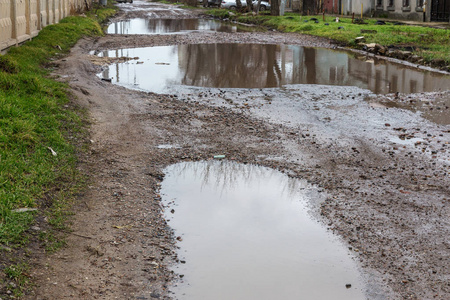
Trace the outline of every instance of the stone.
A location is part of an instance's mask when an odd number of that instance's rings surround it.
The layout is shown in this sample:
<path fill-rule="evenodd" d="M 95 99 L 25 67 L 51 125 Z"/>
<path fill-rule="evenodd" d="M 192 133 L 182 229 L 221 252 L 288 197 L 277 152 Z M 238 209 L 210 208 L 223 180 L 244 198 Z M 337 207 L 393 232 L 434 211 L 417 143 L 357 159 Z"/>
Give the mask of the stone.
<path fill-rule="evenodd" d="M 434 67 L 441 67 L 446 65 L 445 61 L 442 59 L 433 59 L 431 62 L 431 66 Z"/>
<path fill-rule="evenodd" d="M 379 44 L 376 44 L 375 48 L 375 52 L 379 54 L 384 55 L 386 54 L 386 48 L 383 46 Z"/>
<path fill-rule="evenodd" d="M 360 36 L 355 38 L 355 42 L 358 44 L 359 43 L 363 43 L 365 41 L 365 37 L 364 36 Z"/>
<path fill-rule="evenodd" d="M 413 55 L 408 59 L 412 62 L 416 62 L 420 60 L 420 57 L 416 55 Z"/>
<path fill-rule="evenodd" d="M 402 59 L 406 59 L 410 57 L 412 54 L 412 52 L 408 51 L 399 51 L 402 57 Z"/>

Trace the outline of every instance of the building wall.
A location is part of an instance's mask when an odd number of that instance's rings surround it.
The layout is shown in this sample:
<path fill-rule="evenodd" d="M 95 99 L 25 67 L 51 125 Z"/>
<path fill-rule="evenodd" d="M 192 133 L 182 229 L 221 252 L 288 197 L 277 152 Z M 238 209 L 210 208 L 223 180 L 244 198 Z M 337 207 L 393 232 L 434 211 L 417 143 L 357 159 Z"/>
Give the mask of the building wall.
<path fill-rule="evenodd" d="M 323 0 L 323 10 L 328 14 L 338 14 L 339 12 L 339 5 L 340 1 L 338 0 Z"/>
<path fill-rule="evenodd" d="M 84 9 L 84 0 L 0 0 L 0 51 L 1 51 L 13 45 L 16 45 L 37 35 L 42 28 L 48 25 L 58 23 L 61 19 Z M 91 5 L 93 0 L 86 0 Z"/>
<path fill-rule="evenodd" d="M 372 1 L 368 0 L 352 0 L 351 3 L 351 7 L 352 13 L 355 13 L 355 17 L 356 16 L 360 17 L 362 12 L 363 16 L 365 16 L 369 15 L 374 8 Z"/>
<path fill-rule="evenodd" d="M 383 16 L 396 19 L 402 20 L 406 20 L 423 21 L 424 10 L 423 9 L 423 1 L 427 1 L 430 2 L 430 0 L 376 0 L 375 7 L 376 16 Z"/>
<path fill-rule="evenodd" d="M 362 11 L 363 16 L 382 17 L 401 20 L 450 22 L 450 0 L 292 0 L 292 10 L 301 12 L 304 14 L 316 14 L 324 11 L 328 14 L 336 14 L 351 15 L 354 13 L 356 17 L 360 16 Z"/>

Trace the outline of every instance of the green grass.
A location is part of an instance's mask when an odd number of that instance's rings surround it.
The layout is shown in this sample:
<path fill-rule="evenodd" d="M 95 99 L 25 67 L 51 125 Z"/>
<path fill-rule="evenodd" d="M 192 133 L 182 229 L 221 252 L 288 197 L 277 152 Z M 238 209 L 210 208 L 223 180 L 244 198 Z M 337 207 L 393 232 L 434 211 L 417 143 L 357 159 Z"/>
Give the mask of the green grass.
<path fill-rule="evenodd" d="M 355 43 L 355 37 L 364 36 L 367 43 L 376 43 L 386 46 L 392 45 L 402 47 L 412 46 L 416 48 L 415 53 L 425 59 L 425 62 L 430 62 L 434 59 L 441 59 L 450 65 L 450 30 L 408 25 L 397 25 L 387 22 L 387 25 L 375 25 L 376 19 L 364 19 L 369 24 L 353 24 L 350 18 L 341 18 L 339 23 L 334 22 L 334 17 L 327 16 L 324 23 L 322 15 L 316 16 L 300 16 L 294 13 L 286 13 L 285 16 L 271 16 L 266 12 L 257 16 L 236 13 L 236 16 L 230 16 L 227 10 L 221 9 L 210 9 L 208 13 L 220 18 L 230 18 L 241 22 L 255 24 L 272 28 L 284 32 L 295 32 L 332 39 L 346 46 L 357 48 L 361 47 Z M 376 30 L 378 33 L 361 33 L 361 29 L 372 30 Z M 317 24 L 311 21 L 303 22 L 313 17 L 317 18 L 320 22 Z M 323 24 L 329 23 L 328 27 Z M 343 29 L 338 29 L 338 27 L 343 27 Z"/>
<path fill-rule="evenodd" d="M 30 276 L 27 273 L 30 267 L 25 263 L 18 263 L 20 264 L 11 265 L 5 268 L 4 271 L 6 278 L 10 281 L 6 289 L 11 291 L 12 294 L 17 297 L 22 297 L 25 290 L 30 280 Z"/>
<path fill-rule="evenodd" d="M 62 229 L 66 230 L 67 217 L 70 213 L 71 200 L 83 184 L 83 176 L 77 172 L 75 145 L 86 137 L 85 118 L 84 112 L 70 105 L 67 85 L 52 79 L 48 76 L 51 65 L 51 58 L 66 54 L 77 41 L 84 36 L 96 36 L 104 34 L 99 24 L 115 13 L 116 9 L 110 4 L 105 8 L 95 8 L 84 16 L 71 16 L 61 20 L 59 24 L 47 26 L 32 40 L 18 47 L 11 48 L 6 55 L 0 55 L 0 252 L 0 270 L 4 272 L 3 281 L 0 275 L 0 290 L 5 291 L 1 287 L 12 280 L 17 283 L 13 294 L 18 297 L 27 281 L 23 276 L 27 258 L 17 253 L 26 253 L 27 244 L 31 239 L 39 241 L 49 251 L 53 251 L 64 245 L 64 241 L 57 233 Z M 46 228 L 38 236 L 28 233 L 28 229 L 35 221 L 36 216 L 46 220 L 45 224 Z M 15 212 L 20 208 L 36 208 L 36 211 Z M 56 157 L 50 149 L 57 153 Z"/>
<path fill-rule="evenodd" d="M 31 208 L 40 206 L 39 200 L 53 191 L 55 185 L 73 182 L 75 174 L 75 159 L 73 146 L 67 141 L 65 124 L 81 127 L 79 115 L 63 107 L 68 101 L 66 86 L 46 77 L 47 71 L 41 67 L 51 57 L 59 53 L 66 53 L 81 36 L 102 34 L 99 24 L 91 18 L 75 17 L 67 17 L 58 24 L 49 26 L 43 29 L 38 37 L 20 47 L 11 49 L 1 60 L 9 62 L 0 74 L 0 240 L 0 244 L 24 244 L 23 233 L 33 220 L 33 212 L 14 212 L 14 209 L 27 207 Z M 53 149 L 58 154 L 54 156 L 49 148 Z"/>

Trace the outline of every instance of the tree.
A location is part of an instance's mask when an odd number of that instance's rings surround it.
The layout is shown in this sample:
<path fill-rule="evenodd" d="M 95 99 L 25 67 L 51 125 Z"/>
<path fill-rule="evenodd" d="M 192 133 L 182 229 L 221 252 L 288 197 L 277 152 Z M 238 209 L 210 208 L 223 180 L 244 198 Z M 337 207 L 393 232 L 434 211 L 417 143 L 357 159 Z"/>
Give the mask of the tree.
<path fill-rule="evenodd" d="M 259 12 L 261 3 L 261 0 L 258 0 L 256 8 L 256 13 L 258 16 Z"/>
<path fill-rule="evenodd" d="M 252 0 L 246 0 L 247 5 L 246 10 L 249 11 L 253 11 L 253 4 Z"/>
<path fill-rule="evenodd" d="M 197 0 L 183 0 L 182 2 L 187 5 L 190 6 L 195 6 L 193 7 L 197 6 L 198 2 L 197 4 Z"/>
<path fill-rule="evenodd" d="M 237 11 L 241 11 L 242 9 L 242 4 L 241 0 L 236 0 Z"/>
<path fill-rule="evenodd" d="M 280 7 L 279 9 L 280 4 L 280 0 L 272 0 L 271 3 L 271 15 L 275 16 L 279 16 L 280 14 Z"/>

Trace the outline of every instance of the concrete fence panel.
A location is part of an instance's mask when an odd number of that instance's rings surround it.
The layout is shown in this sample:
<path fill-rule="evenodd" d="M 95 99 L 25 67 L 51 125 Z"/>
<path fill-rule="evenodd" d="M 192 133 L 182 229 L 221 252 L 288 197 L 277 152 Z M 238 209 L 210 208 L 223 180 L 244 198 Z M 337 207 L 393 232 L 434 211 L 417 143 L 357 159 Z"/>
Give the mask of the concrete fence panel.
<path fill-rule="evenodd" d="M 64 3 L 64 17 L 66 17 L 70 15 L 70 2 L 72 1 L 68 0 L 62 0 Z"/>
<path fill-rule="evenodd" d="M 53 9 L 54 15 L 54 23 L 58 23 L 62 18 L 61 15 L 61 1 L 59 0 L 53 0 L 54 5 Z"/>
<path fill-rule="evenodd" d="M 83 10 L 86 9 L 85 5 L 86 5 L 84 1 L 82 0 L 74 0 L 75 5 L 75 9 L 78 13 L 79 12 Z"/>
<path fill-rule="evenodd" d="M 39 0 L 40 18 L 40 29 L 41 29 L 48 25 L 48 0 Z"/>
<path fill-rule="evenodd" d="M 15 37 L 18 43 L 20 43 L 30 38 L 29 31 L 29 22 L 28 24 L 29 16 L 29 5 L 30 7 L 29 1 L 31 0 L 19 0 L 15 1 L 15 31 L 16 35 Z"/>
<path fill-rule="evenodd" d="M 48 15 L 47 20 L 48 20 L 48 24 L 46 25 L 50 25 L 55 23 L 54 10 L 54 0 L 46 0 L 47 10 L 46 10 Z"/>
<path fill-rule="evenodd" d="M 92 6 L 93 0 L 0 0 L 0 52 L 14 45 L 17 45 L 37 35 L 41 29 L 48 25 L 57 23 L 63 18 L 73 14 L 79 13 L 86 9 L 86 5 Z"/>
<path fill-rule="evenodd" d="M 12 15 L 13 9 L 11 0 L 0 0 L 0 49 L 3 49 L 15 44 L 15 40 L 13 37 L 13 24 Z"/>
<path fill-rule="evenodd" d="M 38 16 L 39 9 L 39 5 L 38 0 L 29 0 L 29 12 L 30 10 L 29 19 L 29 34 L 33 37 L 37 35 L 38 35 L 39 31 L 41 28 L 39 28 L 40 22 Z"/>

